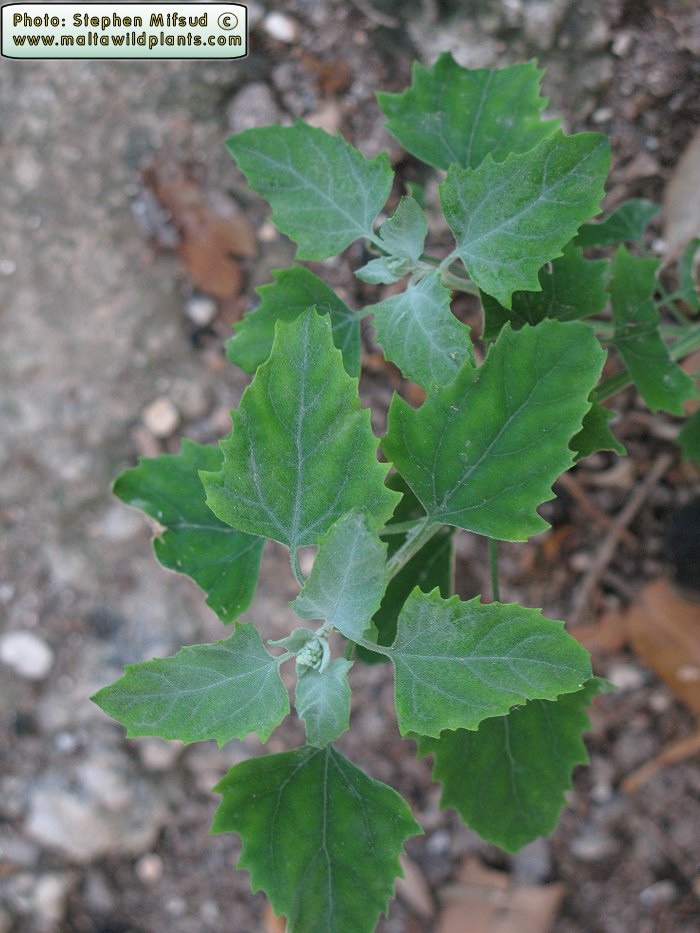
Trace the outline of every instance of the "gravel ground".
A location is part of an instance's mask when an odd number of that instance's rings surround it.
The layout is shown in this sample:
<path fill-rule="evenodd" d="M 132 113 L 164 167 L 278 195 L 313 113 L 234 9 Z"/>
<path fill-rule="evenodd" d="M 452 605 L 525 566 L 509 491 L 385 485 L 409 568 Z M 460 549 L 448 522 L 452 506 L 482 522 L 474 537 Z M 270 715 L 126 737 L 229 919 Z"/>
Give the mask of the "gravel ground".
<path fill-rule="evenodd" d="M 209 789 L 232 764 L 260 750 L 254 742 L 189 747 L 152 740 L 124 741 L 122 731 L 87 700 L 94 690 L 117 677 L 125 663 L 173 653 L 181 644 L 220 638 L 221 627 L 193 585 L 158 568 L 150 552 L 150 532 L 142 518 L 110 497 L 110 482 L 136 455 L 176 449 L 181 435 L 211 442 L 228 430 L 228 415 L 246 381 L 222 360 L 221 341 L 236 314 L 254 303 L 253 287 L 290 261 L 293 248 L 265 222 L 265 206 L 251 196 L 222 144 L 232 129 L 302 116 L 332 131 L 339 128 L 368 155 L 385 148 L 407 179 L 416 169 L 384 131 L 372 90 L 406 86 L 413 57 L 428 63 L 445 48 L 473 67 L 538 57 L 548 70 L 544 88 L 570 129 L 596 128 L 612 134 L 614 166 L 608 201 L 638 194 L 658 198 L 700 115 L 700 19 L 694 2 L 645 3 L 559 0 L 489 0 L 467 15 L 461 3 L 295 2 L 282 3 L 282 26 L 262 4 L 251 4 L 251 54 L 240 62 L 2 62 L 0 89 L 5 184 L 0 189 L 0 340 L 0 522 L 0 631 L 6 662 L 0 670 L 0 933 L 251 933 L 263 929 L 263 899 L 249 894 L 246 874 L 233 872 L 238 839 L 206 835 L 216 802 Z M 478 842 L 449 812 L 441 814 L 427 761 L 415 761 L 392 725 L 390 682 L 383 667 L 354 671 L 353 727 L 340 747 L 371 774 L 399 788 L 414 807 L 428 835 L 409 844 L 410 856 L 436 897 L 468 853 L 535 881 L 563 880 L 567 891 L 554 933 L 690 933 L 700 928 L 700 907 L 692 883 L 700 871 L 697 767 L 690 761 L 659 773 L 634 799 L 619 792 L 619 779 L 670 741 L 693 731 L 692 718 L 635 658 L 620 648 L 603 662 L 622 690 L 596 707 L 590 744 L 594 766 L 580 774 L 558 833 L 513 860 Z M 212 199 L 231 199 L 243 208 L 259 238 L 257 257 L 245 259 L 242 297 L 215 305 L 195 284 L 173 247 L 178 233 L 153 197 L 152 173 L 174 163 Z M 549 508 L 556 527 L 572 528 L 552 570 L 545 542 L 504 549 L 505 597 L 543 606 L 550 616 L 567 618 L 573 586 L 600 544 L 603 530 L 563 494 Z M 697 472 L 674 463 L 638 516 L 632 532 L 641 546 L 615 558 L 630 587 L 663 571 L 663 531 L 672 508 L 698 492 Z M 621 429 L 633 459 L 621 471 L 605 458 L 593 465 L 610 480 L 596 488 L 595 503 L 614 515 L 636 481 L 669 445 L 666 421 L 645 417 L 631 396 L 619 403 L 630 416 Z M 282 547 L 268 546 L 260 588 L 250 614 L 269 638 L 289 629 L 294 588 Z M 459 592 L 466 597 L 486 588 L 486 558 L 479 542 L 466 536 L 459 544 Z M 319 269 L 356 307 L 368 294 L 352 275 L 358 247 Z M 379 926 L 382 933 L 437 929 L 404 897 Z M 367 399 L 384 406 L 393 387 L 391 373 L 371 368 L 361 384 Z M 271 752 L 289 748 L 302 737 L 292 720 L 267 743 Z M 625 600 L 609 585 L 598 596 L 597 610 L 616 608 Z"/>

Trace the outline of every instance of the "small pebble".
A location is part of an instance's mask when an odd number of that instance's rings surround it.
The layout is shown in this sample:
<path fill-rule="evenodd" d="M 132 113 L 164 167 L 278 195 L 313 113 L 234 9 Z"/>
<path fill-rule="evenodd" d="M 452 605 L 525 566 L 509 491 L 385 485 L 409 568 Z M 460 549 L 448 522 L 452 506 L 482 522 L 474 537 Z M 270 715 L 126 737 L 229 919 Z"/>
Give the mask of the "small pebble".
<path fill-rule="evenodd" d="M 183 378 L 174 380 L 170 388 L 170 394 L 176 407 L 185 419 L 192 420 L 203 416 L 211 406 L 211 396 L 207 387 L 198 382 Z"/>
<path fill-rule="evenodd" d="M 75 876 L 66 872 L 52 872 L 38 877 L 36 881 L 33 893 L 33 912 L 42 929 L 57 929 L 62 923 L 66 909 L 66 902 L 71 889 L 75 883 Z"/>
<path fill-rule="evenodd" d="M 434 857 L 446 854 L 450 848 L 450 835 L 447 831 L 440 829 L 430 835 L 426 842 L 426 847 L 429 853 Z"/>
<path fill-rule="evenodd" d="M 611 855 L 615 849 L 615 844 L 612 838 L 593 829 L 583 830 L 579 836 L 573 839 L 570 845 L 570 849 L 575 858 L 587 863 L 602 861 Z"/>
<path fill-rule="evenodd" d="M 657 713 L 663 713 L 668 711 L 672 704 L 672 699 L 668 694 L 661 691 L 654 691 L 649 697 L 648 703 L 650 708 Z"/>
<path fill-rule="evenodd" d="M 514 878 L 520 883 L 527 884 L 540 884 L 546 881 L 552 873 L 552 858 L 550 845 L 547 839 L 543 837 L 539 837 L 526 845 L 514 855 L 512 870 Z"/>
<path fill-rule="evenodd" d="M 614 110 L 610 107 L 600 107 L 593 112 L 591 118 L 593 123 L 599 124 L 609 122 L 614 117 Z"/>
<path fill-rule="evenodd" d="M 163 872 L 163 862 L 159 855 L 155 853 L 147 853 L 137 860 L 135 868 L 135 872 L 140 881 L 146 884 L 154 884 L 162 878 Z"/>
<path fill-rule="evenodd" d="M 629 33 L 621 33 L 613 40 L 612 49 L 613 54 L 619 57 L 623 57 L 627 55 L 633 42 L 633 36 Z"/>
<path fill-rule="evenodd" d="M 295 42 L 299 34 L 299 28 L 297 23 L 290 17 L 282 13 L 276 12 L 272 12 L 266 16 L 263 22 L 263 28 L 271 38 L 284 43 L 291 43 Z"/>
<path fill-rule="evenodd" d="M 179 412 L 173 403 L 169 398 L 163 396 L 156 399 L 145 408 L 142 415 L 142 419 L 145 425 L 154 436 L 161 439 L 169 437 L 176 429 L 180 420 Z"/>
<path fill-rule="evenodd" d="M 172 768 L 180 755 L 183 747 L 181 743 L 174 741 L 167 741 L 155 737 L 142 739 L 138 744 L 139 755 L 145 768 L 150 771 L 164 771 Z"/>
<path fill-rule="evenodd" d="M 182 897 L 171 897 L 165 904 L 165 909 L 168 914 L 175 917 L 181 917 L 187 912 L 187 903 Z"/>
<path fill-rule="evenodd" d="M 99 913 L 107 914 L 115 911 L 115 897 L 105 877 L 102 872 L 96 869 L 89 869 L 85 876 L 83 887 L 83 897 L 86 904 L 89 908 Z"/>
<path fill-rule="evenodd" d="M 610 784 L 602 782 L 597 782 L 592 784 L 590 791 L 590 798 L 595 804 L 602 805 L 609 803 L 613 799 L 614 793 L 612 786 Z"/>
<path fill-rule="evenodd" d="M 647 907 L 652 907 L 670 904 L 677 898 L 678 892 L 676 885 L 670 879 L 665 879 L 654 883 L 643 889 L 639 895 L 639 899 L 642 904 Z"/>
<path fill-rule="evenodd" d="M 218 310 L 218 305 L 215 299 L 210 296 L 200 294 L 196 294 L 189 297 L 185 304 L 185 312 L 188 318 L 198 327 L 205 327 L 211 323 L 216 317 Z"/>
<path fill-rule="evenodd" d="M 66 731 L 60 731 L 53 736 L 53 745 L 57 752 L 61 754 L 72 754 L 78 747 L 78 741 L 76 737 L 73 733 Z"/>
<path fill-rule="evenodd" d="M 607 677 L 618 690 L 631 690 L 638 689 L 644 685 L 646 681 L 646 677 L 645 672 L 635 665 L 630 663 L 615 663 L 607 670 Z"/>
<path fill-rule="evenodd" d="M 25 631 L 15 631 L 5 634 L 0 641 L 0 660 L 9 666 L 21 677 L 27 680 L 34 681 L 41 681 L 47 676 L 54 664 L 54 654 L 50 647 L 43 640 L 33 633 Z"/>
<path fill-rule="evenodd" d="M 263 222 L 258 230 L 258 238 L 260 242 L 273 242 L 279 238 L 279 233 L 277 229 L 271 221 L 267 220 Z"/>
<path fill-rule="evenodd" d="M 264 82 L 251 82 L 242 88 L 231 101 L 227 108 L 227 117 L 230 129 L 235 133 L 279 122 L 283 116 L 268 84 Z"/>

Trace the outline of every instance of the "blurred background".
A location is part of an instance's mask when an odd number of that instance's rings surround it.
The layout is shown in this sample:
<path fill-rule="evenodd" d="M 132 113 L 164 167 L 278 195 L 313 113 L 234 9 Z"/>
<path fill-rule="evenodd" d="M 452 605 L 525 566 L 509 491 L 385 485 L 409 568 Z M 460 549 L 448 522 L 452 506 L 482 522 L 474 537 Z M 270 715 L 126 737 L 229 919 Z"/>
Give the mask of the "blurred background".
<path fill-rule="evenodd" d="M 666 214 L 653 222 L 649 245 L 662 250 L 685 238 L 700 186 L 697 146 L 677 169 L 700 118 L 700 11 L 695 0 L 491 0 L 469 3 L 408 0 L 290 0 L 249 4 L 250 54 L 240 61 L 0 61 L 0 145 L 2 158 L 0 272 L 0 933 L 254 933 L 279 929 L 245 874 L 235 872 L 238 838 L 207 836 L 217 799 L 210 790 L 231 765 L 261 750 L 258 741 L 188 747 L 149 738 L 126 742 L 121 729 L 88 701 L 93 691 L 119 676 L 124 664 L 174 653 L 181 644 L 219 639 L 225 632 L 193 583 L 160 569 L 152 554 L 148 521 L 110 496 L 110 483 L 139 456 L 177 450 L 182 436 L 213 443 L 230 429 L 229 415 L 248 379 L 224 361 L 223 341 L 242 312 L 256 304 L 254 288 L 292 260 L 293 247 L 274 227 L 223 147 L 227 134 L 299 116 L 331 132 L 341 131 L 369 157 L 386 148 L 401 181 L 421 180 L 434 206 L 436 185 L 385 131 L 373 90 L 403 90 L 414 58 L 428 65 L 445 49 L 468 67 L 492 67 L 536 57 L 547 70 L 543 89 L 568 130 L 597 129 L 612 136 L 613 161 L 606 208 L 634 195 L 667 201 Z M 381 933 L 498 933 L 689 933 L 700 929 L 700 770 L 692 756 L 657 771 L 632 792 L 623 780 L 680 740 L 697 749 L 699 608 L 670 589 L 668 522 L 700 493 L 700 473 L 676 452 L 677 418 L 650 414 L 631 390 L 612 400 L 629 459 L 599 454 L 577 467 L 543 511 L 553 528 L 526 545 L 503 546 L 502 598 L 544 607 L 546 616 L 570 620 L 593 651 L 597 669 L 620 688 L 592 711 L 591 768 L 579 772 L 558 832 L 510 858 L 481 842 L 440 806 L 429 768 L 395 732 L 390 673 L 381 666 L 354 672 L 352 729 L 339 744 L 357 764 L 403 792 L 427 833 L 411 842 L 398 895 Z M 293 623 L 287 602 L 296 593 L 283 548 L 268 545 L 258 594 L 249 615 L 269 637 L 282 636 Z M 681 619 L 688 657 L 685 694 L 667 686 L 640 631 L 664 632 Z M 352 273 L 362 259 L 357 243 L 341 257 L 313 266 L 352 308 L 377 299 Z M 395 369 L 382 363 L 366 328 L 362 396 L 377 407 L 377 430 L 392 391 L 403 387 Z M 489 589 L 485 542 L 465 534 L 458 540 L 458 591 L 464 598 Z M 268 742 L 269 751 L 289 749 L 303 737 L 292 718 Z M 690 516 L 680 533 L 697 537 L 698 518 Z"/>

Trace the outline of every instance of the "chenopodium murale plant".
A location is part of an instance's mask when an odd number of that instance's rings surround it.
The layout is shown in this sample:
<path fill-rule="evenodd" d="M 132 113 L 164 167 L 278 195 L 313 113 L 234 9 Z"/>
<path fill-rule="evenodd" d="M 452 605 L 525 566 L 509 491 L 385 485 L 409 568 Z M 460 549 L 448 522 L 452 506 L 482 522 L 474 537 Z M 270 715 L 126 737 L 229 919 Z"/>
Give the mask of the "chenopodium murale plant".
<path fill-rule="evenodd" d="M 481 837 L 511 852 L 554 828 L 575 765 L 586 761 L 587 707 L 608 685 L 592 675 L 588 653 L 556 622 L 534 609 L 499 601 L 495 572 L 493 602 L 452 596 L 454 530 L 487 536 L 496 570 L 497 541 L 524 541 L 548 527 L 536 508 L 553 497 L 552 484 L 580 458 L 602 449 L 624 454 L 602 400 L 632 380 L 650 407 L 679 414 L 696 389 L 674 360 L 700 340 L 689 322 L 673 345 L 659 333 L 658 262 L 635 254 L 655 205 L 634 199 L 596 223 L 610 161 L 609 141 L 597 132 L 563 134 L 556 119 L 542 119 L 541 73 L 533 62 L 491 71 L 463 69 L 446 53 L 430 69 L 416 65 L 407 91 L 377 95 L 390 131 L 409 153 L 443 173 L 439 201 L 455 247 L 442 259 L 426 254 L 427 221 L 418 189 L 399 199 L 389 217 L 378 223 L 395 181 L 386 153 L 369 160 L 345 140 L 303 123 L 246 130 L 226 144 L 252 188 L 270 202 L 274 224 L 297 244 L 298 260 L 325 260 L 362 238 L 375 256 L 355 274 L 379 286 L 406 280 L 405 290 L 353 311 L 311 269 L 299 264 L 275 272 L 226 345 L 229 360 L 254 376 L 232 416 L 233 430 L 216 448 L 184 440 L 179 454 L 142 459 L 115 482 L 116 496 L 156 518 L 164 530 L 154 545 L 163 566 L 190 575 L 232 634 L 217 643 L 184 647 L 173 657 L 129 665 L 122 679 L 98 692 L 94 700 L 134 736 L 225 743 L 255 732 L 264 743 L 291 711 L 279 667 L 296 660 L 295 709 L 307 729 L 304 747 L 248 759 L 232 768 L 214 790 L 222 797 L 212 831 L 241 835 L 240 862 L 294 933 L 370 933 L 392 897 L 404 840 L 422 830 L 399 793 L 356 768 L 333 744 L 348 729 L 351 697 L 348 673 L 358 660 L 393 665 L 396 714 L 400 735 L 414 739 L 419 756 L 432 755 L 443 799 Z M 237 623 L 253 599 L 266 538 L 285 544 L 300 591 L 291 605 L 303 624 L 267 646 L 252 623 Z M 417 409 L 394 394 L 385 435 L 377 441 L 358 396 L 361 353 L 360 320 L 370 316 L 384 356 L 427 394 Z M 452 296 L 461 290 L 479 296 L 483 309 L 483 361 L 477 365 L 470 330 L 451 311 Z M 680 290 L 673 299 L 698 311 L 691 265 L 697 241 L 679 263 Z M 620 374 L 598 385 L 608 350 L 615 351 Z M 317 548 L 309 576 L 300 570 L 299 549 Z M 698 423 L 686 429 L 687 453 L 698 457 Z M 344 654 L 332 658 L 330 633 L 344 638 Z M 589 258 L 588 250 L 615 246 L 614 258 Z"/>

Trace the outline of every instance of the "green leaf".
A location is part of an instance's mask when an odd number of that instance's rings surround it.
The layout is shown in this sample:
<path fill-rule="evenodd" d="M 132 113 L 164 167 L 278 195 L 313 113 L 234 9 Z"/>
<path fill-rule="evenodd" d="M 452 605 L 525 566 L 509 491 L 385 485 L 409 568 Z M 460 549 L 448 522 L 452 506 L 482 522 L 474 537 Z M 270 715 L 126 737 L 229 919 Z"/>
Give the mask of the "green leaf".
<path fill-rule="evenodd" d="M 236 765 L 216 787 L 223 799 L 212 824 L 213 833 L 236 832 L 242 837 L 243 847 L 238 867 L 250 870 L 253 891 L 264 889 L 276 913 L 287 916 L 287 933 L 373 933 L 380 912 L 385 911 L 393 892 L 395 878 L 401 874 L 399 858 L 406 837 L 422 832 L 402 798 L 390 788 L 364 774 L 331 746 L 321 749 L 306 747 L 289 752 L 252 759 Z"/>
<path fill-rule="evenodd" d="M 377 234 L 387 253 L 393 256 L 404 258 L 415 262 L 419 260 L 423 252 L 425 240 L 428 232 L 428 224 L 424 212 L 415 200 L 410 197 L 403 197 L 393 215 L 381 225 Z"/>
<path fill-rule="evenodd" d="M 539 290 L 538 271 L 544 264 L 560 255 L 583 221 L 598 212 L 610 160 L 609 141 L 598 133 L 583 133 L 566 137 L 559 131 L 526 153 L 509 155 L 505 162 L 497 163 L 489 154 L 475 171 L 452 166 L 440 190 L 443 213 L 457 241 L 456 251 L 476 284 L 507 308 L 511 308 L 511 295 L 516 290 Z"/>
<path fill-rule="evenodd" d="M 641 242 L 645 228 L 651 219 L 659 210 L 659 205 L 644 199 L 636 199 L 627 200 L 601 221 L 588 223 L 582 226 L 573 242 L 578 246 L 584 248 L 599 248 L 629 241 L 635 243 Z"/>
<path fill-rule="evenodd" d="M 681 416 L 684 411 L 684 402 L 698 396 L 693 380 L 672 360 L 658 332 L 659 316 L 653 300 L 657 285 L 656 276 L 660 261 L 655 259 L 644 259 L 632 255 L 621 245 L 615 254 L 610 285 L 610 291 L 615 332 L 612 342 L 622 358 L 626 369 L 646 403 L 653 412 L 662 409 Z"/>
<path fill-rule="evenodd" d="M 682 429 L 678 438 L 678 442 L 684 457 L 694 462 L 700 466 L 700 409 L 690 417 Z"/>
<path fill-rule="evenodd" d="M 297 258 L 319 260 L 337 255 L 359 237 L 371 236 L 374 221 L 384 205 L 391 190 L 393 175 L 387 154 L 383 152 L 370 161 L 339 135 L 332 136 L 322 130 L 298 121 L 291 128 L 274 125 L 245 131 L 227 140 L 227 147 L 246 177 L 249 185 L 269 202 L 273 210 L 272 219 L 276 226 L 298 244 Z"/>
<path fill-rule="evenodd" d="M 618 440 L 612 432 L 609 425 L 610 420 L 614 418 L 616 414 L 594 400 L 584 418 L 582 428 L 570 441 L 569 446 L 576 454 L 576 461 L 602 450 L 611 450 L 623 456 L 626 452 L 626 448 Z"/>
<path fill-rule="evenodd" d="M 126 666 L 124 677 L 100 691 L 92 698 L 105 712 L 126 726 L 128 738 L 147 735 L 180 740 L 186 743 L 216 739 L 220 747 L 233 738 L 243 739 L 249 732 L 256 732 L 264 742 L 289 712 L 288 696 L 279 674 L 278 661 L 267 653 L 253 624 L 237 624 L 234 635 L 213 645 L 198 645 L 182 648 L 175 656 Z"/>
<path fill-rule="evenodd" d="M 310 307 L 315 306 L 319 313 L 328 313 L 331 321 L 334 345 L 342 352 L 345 369 L 350 376 L 358 377 L 360 373 L 360 317 L 347 307 L 327 285 L 311 271 L 302 266 L 295 265 L 287 269 L 273 271 L 274 282 L 257 288 L 257 293 L 261 300 L 257 308 L 245 314 L 241 321 L 235 325 L 235 334 L 226 343 L 227 359 L 247 372 L 252 373 L 268 358 L 272 348 L 276 324 L 279 320 L 289 323 Z"/>
<path fill-rule="evenodd" d="M 387 256 L 382 256 L 371 260 L 355 272 L 356 276 L 366 283 L 374 285 L 395 283 L 406 276 L 412 269 L 412 265 L 408 260 Z"/>
<path fill-rule="evenodd" d="M 378 231 L 377 236 L 388 255 L 372 260 L 354 273 L 361 279 L 371 284 L 389 284 L 397 281 L 415 268 L 422 254 L 428 230 L 427 220 L 422 210 L 413 198 L 403 197 L 394 214 L 382 224 Z"/>
<path fill-rule="evenodd" d="M 485 314 L 484 339 L 495 339 L 503 324 L 509 321 L 515 330 L 526 324 L 534 325 L 547 318 L 563 321 L 579 320 L 598 313 L 605 307 L 608 297 L 606 287 L 610 264 L 608 260 L 588 260 L 583 257 L 581 249 L 566 245 L 561 256 L 539 271 L 538 277 L 541 290 L 536 292 L 518 291 L 513 294 L 512 309 L 506 309 L 495 299 L 485 293 L 481 296 Z"/>
<path fill-rule="evenodd" d="M 535 838 L 553 831 L 564 802 L 564 793 L 572 787 L 571 775 L 574 767 L 589 761 L 581 733 L 591 728 L 586 711 L 596 695 L 609 689 L 604 681 L 593 678 L 580 691 L 563 695 L 554 701 L 533 700 L 503 716 L 484 720 L 475 733 L 466 730 L 446 731 L 437 738 L 417 738 L 420 755 L 434 754 L 435 758 L 433 777 L 442 784 L 441 808 L 455 808 L 469 827 L 486 840 L 510 852 L 514 852 Z"/>
<path fill-rule="evenodd" d="M 278 323 L 271 357 L 260 367 L 233 415 L 233 432 L 220 443 L 225 457 L 221 472 L 202 473 L 208 504 L 218 517 L 237 528 L 281 541 L 294 552 L 301 546 L 315 544 L 319 535 L 325 534 L 341 515 L 361 506 L 371 520 L 382 524 L 390 515 L 398 498 L 383 486 L 387 468 L 376 460 L 377 441 L 372 434 L 369 412 L 361 409 L 356 380 L 349 377 L 343 368 L 340 352 L 333 345 L 329 318 L 310 309 L 288 324 Z"/>
<path fill-rule="evenodd" d="M 513 706 L 531 699 L 556 699 L 560 694 L 575 692 L 591 676 L 589 656 L 585 649 L 564 630 L 564 623 L 543 618 L 539 610 L 525 608 L 517 604 L 481 603 L 478 597 L 463 603 L 456 595 L 445 601 L 436 590 L 426 595 L 416 588 L 409 597 L 399 617 L 396 641 L 388 651 L 395 668 L 395 698 L 400 732 L 439 736 L 444 729 L 477 729 L 483 720 L 508 713 Z"/>
<path fill-rule="evenodd" d="M 687 246 L 678 262 L 679 289 L 682 299 L 692 311 L 696 312 L 700 311 L 700 295 L 698 290 L 696 257 L 700 248 L 700 238 L 694 238 Z"/>
<path fill-rule="evenodd" d="M 363 514 L 349 513 L 338 520 L 320 541 L 314 565 L 299 595 L 290 605 L 302 619 L 322 619 L 352 641 L 362 638 L 368 630 L 373 615 L 378 608 L 388 580 L 385 564 L 387 547 L 369 526 Z"/>
<path fill-rule="evenodd" d="M 340 658 L 334 661 L 323 671 L 308 667 L 301 669 L 298 678 L 295 696 L 295 705 L 300 718 L 304 720 L 306 727 L 307 744 L 321 748 L 326 746 L 349 728 L 350 705 L 351 693 L 347 678 L 347 673 L 353 662 Z"/>
<path fill-rule="evenodd" d="M 207 603 L 223 621 L 230 622 L 247 609 L 253 597 L 257 583 L 264 540 L 234 529 L 219 520 L 206 505 L 205 494 L 198 473 L 200 469 L 217 470 L 222 464 L 222 453 L 217 447 L 204 446 L 183 438 L 180 453 L 152 458 L 141 458 L 137 467 L 126 470 L 114 483 L 113 491 L 122 501 L 147 513 L 165 529 L 163 534 L 154 540 L 154 550 L 161 564 L 169 569 L 187 574 L 207 593 Z"/>
<path fill-rule="evenodd" d="M 604 355 L 590 327 L 580 322 L 563 323 L 549 320 L 513 333 L 506 325 L 479 369 L 466 365 L 448 386 L 434 390 L 416 411 L 395 395 L 389 413 L 389 430 L 381 445 L 423 505 L 431 523 L 441 522 L 504 540 L 523 540 L 549 526 L 534 510 L 543 502 L 552 498 L 551 485 L 574 461 L 567 444 L 581 429 L 583 419 L 590 407 L 588 397 L 601 372 Z"/>
<path fill-rule="evenodd" d="M 269 644 L 275 646 L 282 647 L 293 654 L 298 654 L 308 643 L 317 639 L 318 637 L 316 632 L 303 627 L 296 627 L 288 636 L 275 640 L 269 640 Z"/>
<path fill-rule="evenodd" d="M 444 385 L 451 381 L 465 361 L 474 362 L 468 328 L 451 313 L 450 293 L 441 283 L 437 272 L 431 272 L 417 282 L 411 281 L 405 291 L 364 308 L 365 313 L 374 312 L 374 323 L 377 339 L 383 348 L 386 358 L 397 365 L 405 377 L 427 388 L 433 385 Z"/>
<path fill-rule="evenodd" d="M 452 162 L 464 168 L 476 168 L 489 152 L 497 162 L 503 161 L 511 152 L 525 152 L 552 134 L 560 124 L 558 120 L 541 121 L 540 115 L 548 100 L 538 95 L 543 70 L 538 69 L 534 61 L 497 70 L 479 69 L 469 70 L 458 65 L 449 53 L 443 53 L 430 69 L 414 62 L 412 86 L 401 94 L 379 92 L 377 96 L 380 107 L 388 118 L 387 128 L 407 150 L 429 164 L 446 170 Z"/>

